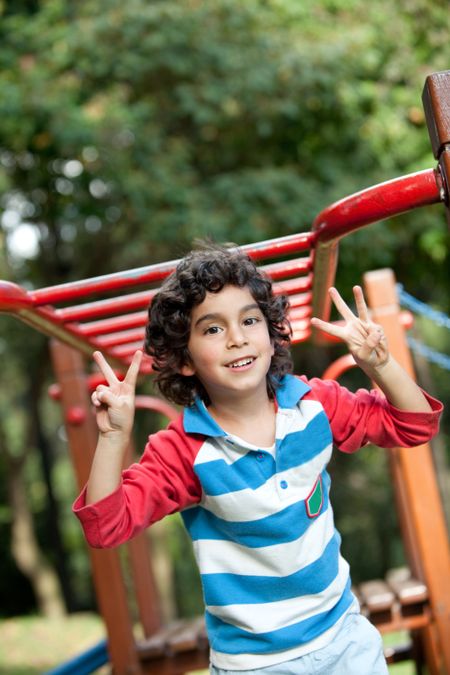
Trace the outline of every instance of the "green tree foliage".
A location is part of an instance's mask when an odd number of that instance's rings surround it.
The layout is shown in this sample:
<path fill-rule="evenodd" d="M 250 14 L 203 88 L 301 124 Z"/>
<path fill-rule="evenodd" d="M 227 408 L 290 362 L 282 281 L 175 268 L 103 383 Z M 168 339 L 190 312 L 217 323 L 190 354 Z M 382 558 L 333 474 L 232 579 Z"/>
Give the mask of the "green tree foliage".
<path fill-rule="evenodd" d="M 318 211 L 334 199 L 372 183 L 433 165 L 419 97 L 427 73 L 447 67 L 446 2 L 403 1 L 392 6 L 384 0 L 364 5 L 359 1 L 307 3 L 220 0 L 216 2 L 104 2 L 100 13 L 97 2 L 87 2 L 75 8 L 60 0 L 44 1 L 32 19 L 21 12 L 2 20 L 2 90 L 0 144 L 4 149 L 2 184 L 25 198 L 24 215 L 39 228 L 40 254 L 29 266 L 31 275 L 77 276 L 105 267 L 119 268 L 144 258 L 155 260 L 188 246 L 193 237 L 208 235 L 240 243 L 308 228 Z M 379 246 L 373 247 L 373 236 L 357 238 L 357 251 L 363 246 L 371 264 L 391 262 L 405 244 L 433 263 L 442 263 L 445 255 L 439 218 L 426 218 L 434 235 L 423 233 L 422 217 L 376 229 Z"/>
<path fill-rule="evenodd" d="M 373 0 L 306 0 L 207 0 L 134 0 L 73 3 L 65 0 L 0 4 L 0 203 L 3 210 L 0 228 L 0 275 L 34 288 L 180 256 L 197 236 L 244 243 L 309 229 L 314 216 L 332 201 L 369 185 L 434 165 L 420 99 L 426 75 L 449 67 L 447 0 Z M 448 236 L 442 207 L 438 206 L 372 226 L 348 238 L 342 243 L 338 283 L 345 293 L 365 270 L 390 265 L 409 291 L 447 311 Z M 0 326 L 0 349 L 10 365 L 11 388 L 34 376 L 32 391 L 42 391 L 50 376 L 40 339 L 32 331 L 2 319 Z M 16 397 L 3 402 L 11 423 L 20 424 L 21 406 Z M 297 358 L 313 370 L 320 361 L 307 346 Z M 59 449 L 55 428 L 45 424 L 47 439 Z"/>

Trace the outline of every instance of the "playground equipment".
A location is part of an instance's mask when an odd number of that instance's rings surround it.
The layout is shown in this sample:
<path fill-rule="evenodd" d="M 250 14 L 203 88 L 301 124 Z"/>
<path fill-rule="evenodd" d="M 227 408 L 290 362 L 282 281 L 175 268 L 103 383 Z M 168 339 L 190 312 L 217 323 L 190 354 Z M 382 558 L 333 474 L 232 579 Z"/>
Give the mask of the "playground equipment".
<path fill-rule="evenodd" d="M 88 394 L 98 375 L 87 375 L 84 360 L 99 348 L 119 371 L 125 371 L 136 349 L 142 346 L 148 304 L 160 283 L 177 265 L 173 261 L 29 292 L 10 282 L 0 282 L 0 311 L 7 312 L 50 336 L 52 357 L 57 383 L 51 394 L 61 401 L 78 487 L 86 484 L 97 434 Z M 397 178 L 341 200 L 320 213 L 309 232 L 282 237 L 242 247 L 274 281 L 275 292 L 288 294 L 294 345 L 311 337 L 310 315 L 328 318 L 330 309 L 327 290 L 334 281 L 339 240 L 359 228 L 418 207 L 444 202 L 448 210 L 450 175 L 450 71 L 430 75 L 426 80 L 423 99 L 434 154 L 439 163 L 436 168 Z M 365 613 L 384 632 L 404 628 L 412 632 L 413 646 L 390 655 L 390 661 L 413 655 L 418 666 L 425 661 L 431 675 L 450 673 L 450 555 L 447 531 L 430 449 L 428 443 L 413 450 L 397 448 L 388 451 L 400 524 L 411 575 L 364 584 L 357 590 Z M 173 675 L 208 666 L 207 641 L 202 620 L 180 621 L 163 628 L 148 539 L 144 533 L 126 545 L 143 638 L 136 639 L 118 550 L 90 550 L 98 606 L 106 624 L 109 657 L 115 673 Z M 375 320 L 382 324 L 396 358 L 413 374 L 412 364 L 405 337 L 393 273 L 386 269 L 364 275 L 365 292 Z M 166 403 L 148 397 L 137 400 L 138 404 L 171 417 L 174 412 Z M 352 364 L 348 359 L 334 365 L 335 377 Z M 151 361 L 147 357 L 142 363 L 142 373 L 151 373 Z M 76 673 L 68 667 L 60 673 Z M 101 645 L 97 653 L 105 653 Z"/>

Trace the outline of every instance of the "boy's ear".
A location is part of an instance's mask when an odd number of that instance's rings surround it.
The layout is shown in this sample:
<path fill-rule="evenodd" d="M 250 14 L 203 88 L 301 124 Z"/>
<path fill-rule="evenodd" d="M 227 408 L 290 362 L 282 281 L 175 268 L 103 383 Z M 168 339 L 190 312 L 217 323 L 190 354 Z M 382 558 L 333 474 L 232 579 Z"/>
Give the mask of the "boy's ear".
<path fill-rule="evenodd" d="M 181 368 L 179 372 L 180 372 L 180 374 L 187 377 L 192 376 L 195 374 L 195 370 L 193 366 L 190 364 L 184 364 Z"/>

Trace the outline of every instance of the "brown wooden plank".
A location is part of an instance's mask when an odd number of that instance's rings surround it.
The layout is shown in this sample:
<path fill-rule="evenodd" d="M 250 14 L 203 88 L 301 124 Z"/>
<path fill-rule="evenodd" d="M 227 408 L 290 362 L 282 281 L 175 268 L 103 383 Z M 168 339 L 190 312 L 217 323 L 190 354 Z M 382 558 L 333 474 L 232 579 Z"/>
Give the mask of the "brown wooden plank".
<path fill-rule="evenodd" d="M 383 623 L 387 623 L 393 621 L 393 609 L 395 598 L 394 594 L 383 580 L 374 580 L 361 583 L 358 587 L 359 594 L 362 601 L 363 612 L 370 621 L 376 625 Z"/>
<path fill-rule="evenodd" d="M 152 659 L 164 655 L 166 651 L 166 630 L 163 628 L 151 636 L 137 641 L 137 651 L 140 659 Z"/>
<path fill-rule="evenodd" d="M 390 665 L 400 662 L 413 659 L 413 647 L 411 643 L 407 643 L 394 647 L 386 647 L 384 651 L 384 655 L 386 659 L 386 662 Z"/>
<path fill-rule="evenodd" d="M 428 599 L 428 590 L 424 583 L 414 578 L 402 580 L 393 580 L 389 581 L 389 585 L 395 594 L 398 600 L 402 606 L 406 605 L 419 604 L 423 605 Z"/>
<path fill-rule="evenodd" d="M 148 660 L 156 658 L 164 654 L 169 657 L 177 653 L 208 650 L 208 646 L 203 617 L 198 617 L 191 619 L 180 619 L 172 622 L 150 637 L 140 640 L 137 647 L 140 658 L 144 660 Z"/>
<path fill-rule="evenodd" d="M 450 672 L 450 574 L 450 551 L 447 527 L 430 444 L 424 444 L 414 448 L 394 448 L 388 451 L 392 471 L 394 492 L 402 497 L 398 501 L 400 525 L 406 542 L 408 562 L 413 574 L 427 585 L 434 622 L 428 624 L 423 633 L 427 657 L 427 666 L 432 675 L 445 671 Z M 399 321 L 399 305 L 394 274 L 391 270 L 380 270 L 363 275 L 366 293 L 373 320 L 383 326 L 392 354 L 414 379 L 414 371 L 411 356 L 404 331 Z"/>
<path fill-rule="evenodd" d="M 203 617 L 198 617 L 196 618 L 182 621 L 168 637 L 167 641 L 167 645 L 171 653 L 187 652 L 198 648 L 204 634 L 202 630 L 204 627 L 204 621 Z"/>
<path fill-rule="evenodd" d="M 394 594 L 385 581 L 376 579 L 378 580 L 369 581 L 361 583 L 358 588 L 359 592 L 364 604 L 369 610 L 371 612 L 375 612 L 387 610 L 391 610 L 393 604 L 395 600 Z"/>
<path fill-rule="evenodd" d="M 426 79 L 422 97 L 423 105 L 434 157 L 438 159 L 445 145 L 450 143 L 450 70 L 438 72 L 429 75 Z"/>

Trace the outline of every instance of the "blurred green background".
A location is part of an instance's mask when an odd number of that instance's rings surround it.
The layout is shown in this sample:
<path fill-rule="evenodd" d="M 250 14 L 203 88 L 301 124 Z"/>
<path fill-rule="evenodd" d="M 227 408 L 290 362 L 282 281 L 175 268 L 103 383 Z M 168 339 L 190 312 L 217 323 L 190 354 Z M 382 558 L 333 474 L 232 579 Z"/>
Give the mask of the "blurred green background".
<path fill-rule="evenodd" d="M 242 244 L 310 229 L 314 215 L 333 201 L 372 184 L 434 165 L 420 97 L 427 74 L 449 68 L 448 0 L 303 0 L 161 0 L 100 0 L 75 3 L 64 0 L 0 1 L 0 277 L 30 287 L 40 287 L 182 256 L 198 236 Z M 95 609 L 84 540 L 70 509 L 76 493 L 59 407 L 46 395 L 51 379 L 47 339 L 4 314 L 0 316 L 0 615 L 5 621 L 18 616 L 56 617 Z M 336 283 L 346 297 L 364 271 L 391 266 L 407 292 L 448 315 L 448 230 L 443 207 L 438 205 L 370 226 L 342 242 Z M 405 563 L 384 452 L 369 447 L 353 457 L 336 456 L 332 464 L 334 508 L 355 582 L 384 575 L 387 569 Z M 153 533 L 167 616 L 201 613 L 200 591 L 190 548 L 177 516 L 158 526 Z M 297 372 L 318 376 L 341 349 L 303 344 L 294 349 Z M 419 381 L 448 404 L 450 388 L 446 370 L 422 358 L 416 361 Z M 449 421 L 446 416 L 434 448 L 448 514 Z M 412 333 L 430 347 L 445 353 L 449 332 L 426 319 L 418 319 Z M 139 414 L 136 424 L 139 442 L 165 422 Z M 342 380 L 351 387 L 367 385 L 356 372 Z"/>

